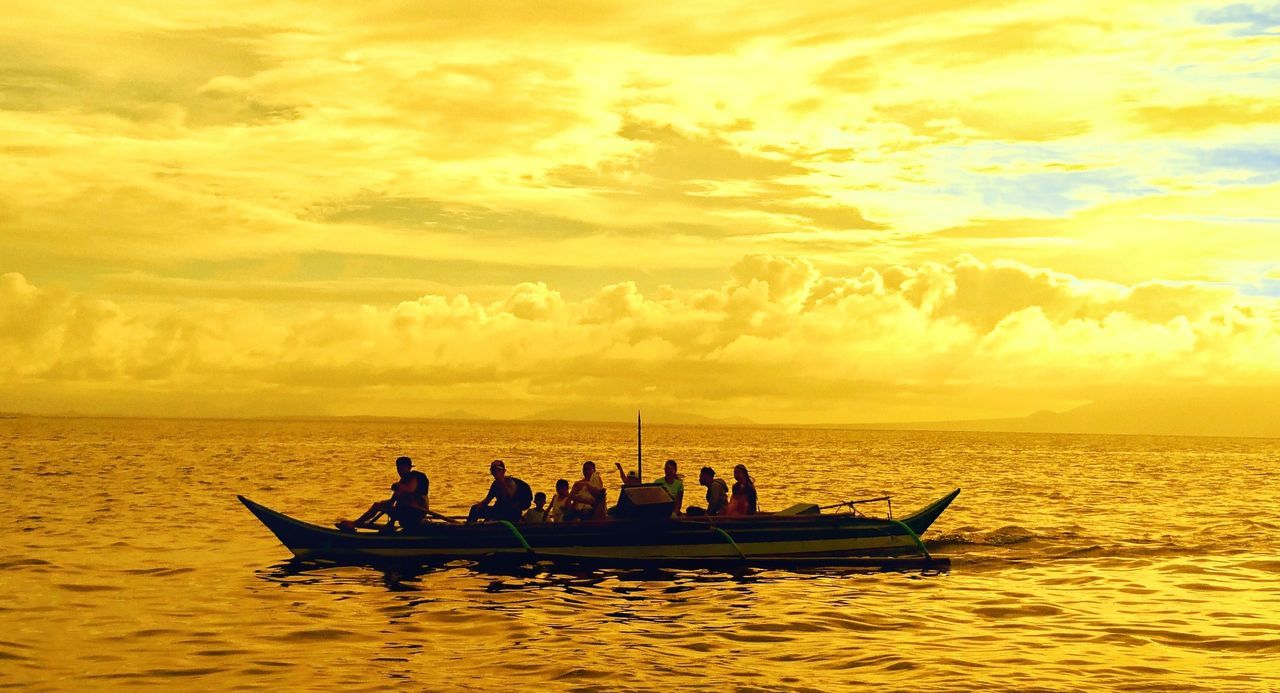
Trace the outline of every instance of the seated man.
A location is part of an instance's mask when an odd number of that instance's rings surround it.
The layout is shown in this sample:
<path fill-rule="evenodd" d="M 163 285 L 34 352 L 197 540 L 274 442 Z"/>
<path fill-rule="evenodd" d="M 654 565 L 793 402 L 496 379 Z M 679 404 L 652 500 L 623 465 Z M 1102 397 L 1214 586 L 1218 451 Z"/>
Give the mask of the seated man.
<path fill-rule="evenodd" d="M 707 488 L 706 495 L 707 508 L 690 507 L 686 514 L 692 516 L 708 515 L 713 516 L 723 514 L 728 506 L 728 487 L 724 480 L 716 478 L 714 470 L 710 466 L 701 468 L 699 479 L 699 483 Z"/>
<path fill-rule="evenodd" d="M 414 529 L 421 525 L 425 515 L 429 512 L 428 496 L 429 492 L 429 478 L 421 472 L 412 470 L 412 460 L 405 455 L 397 458 L 395 463 L 400 479 L 391 485 L 392 496 L 387 500 L 374 503 L 356 522 L 341 520 L 335 526 L 346 531 L 353 531 L 356 527 L 392 531 L 397 521 L 404 529 Z M 381 526 L 375 524 L 375 519 L 384 514 L 389 517 L 388 523 Z"/>
<path fill-rule="evenodd" d="M 528 484 L 517 478 L 507 476 L 504 461 L 495 460 L 491 463 L 490 471 L 494 479 L 485 498 L 472 506 L 467 519 L 468 524 L 481 519 L 492 520 L 519 521 L 524 510 L 530 506 L 531 494 Z"/>
<path fill-rule="evenodd" d="M 684 487 L 683 482 L 677 471 L 678 467 L 675 460 L 669 458 L 664 465 L 664 476 L 654 480 L 654 483 L 661 485 L 675 501 L 673 508 L 672 515 L 677 516 L 682 512 Z"/>

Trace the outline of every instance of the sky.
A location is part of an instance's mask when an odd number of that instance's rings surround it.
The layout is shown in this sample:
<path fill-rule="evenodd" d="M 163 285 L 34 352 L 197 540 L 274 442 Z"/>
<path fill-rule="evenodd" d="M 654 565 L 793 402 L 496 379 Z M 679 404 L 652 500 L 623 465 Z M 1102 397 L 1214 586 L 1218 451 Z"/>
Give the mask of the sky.
<path fill-rule="evenodd" d="M 503 2 L 15 2 L 0 17 L 0 411 L 197 416 L 335 415 L 524 417 L 552 411 L 606 419 L 637 408 L 770 423 L 916 421 L 1013 417 L 1107 401 L 1232 392 L 1267 401 L 1280 388 L 1280 3 L 1112 2 Z"/>

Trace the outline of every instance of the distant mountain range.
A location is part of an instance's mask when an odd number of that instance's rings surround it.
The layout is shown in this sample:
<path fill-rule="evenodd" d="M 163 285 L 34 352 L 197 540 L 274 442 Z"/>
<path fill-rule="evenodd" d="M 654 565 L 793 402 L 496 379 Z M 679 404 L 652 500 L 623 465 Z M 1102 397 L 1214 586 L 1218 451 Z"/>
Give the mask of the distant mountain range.
<path fill-rule="evenodd" d="M 838 428 L 894 430 L 936 430 L 955 431 L 1173 435 L 1240 437 L 1280 437 L 1280 391 L 1269 389 L 1236 388 L 1228 390 L 1170 392 L 1165 394 L 1128 397 L 1092 403 L 1064 412 L 1039 412 L 1023 417 L 997 419 L 867 423 L 843 425 Z"/>
<path fill-rule="evenodd" d="M 529 416 L 523 417 L 523 420 L 588 422 L 608 422 L 613 423 L 633 421 L 637 413 L 637 409 L 605 405 L 598 407 L 562 407 L 543 410 Z M 644 423 L 661 424 L 723 425 L 760 425 L 756 422 L 743 417 L 727 417 L 719 418 L 660 408 L 643 408 L 641 412 Z"/>
<path fill-rule="evenodd" d="M 1100 401 L 1062 412 L 1041 411 L 1027 416 L 994 419 L 814 424 L 800 427 L 866 430 L 925 430 L 948 431 L 1166 435 L 1280 438 L 1280 390 L 1272 388 L 1171 388 L 1165 391 Z M 526 421 L 600 422 L 616 424 L 635 420 L 636 410 L 630 407 L 604 405 L 592 407 L 570 406 L 545 409 L 518 420 Z M 725 425 L 770 426 L 744 417 L 713 417 L 663 408 L 643 408 L 643 421 L 649 424 Z M 434 420 L 477 421 L 499 420 L 463 410 L 451 410 L 431 416 L 413 417 L 315 415 L 268 417 L 282 419 L 326 419 L 360 421 Z M 42 415 L 0 411 L 0 419 Z M 65 412 L 53 416 L 62 417 L 95 416 Z"/>

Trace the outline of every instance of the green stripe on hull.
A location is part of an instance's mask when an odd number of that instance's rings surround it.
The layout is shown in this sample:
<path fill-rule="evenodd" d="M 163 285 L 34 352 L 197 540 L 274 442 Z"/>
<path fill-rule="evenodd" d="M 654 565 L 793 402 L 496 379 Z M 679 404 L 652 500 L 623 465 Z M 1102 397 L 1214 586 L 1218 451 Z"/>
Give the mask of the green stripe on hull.
<path fill-rule="evenodd" d="M 789 557 L 801 565 L 828 560 L 840 564 L 860 556 L 884 559 L 922 553 L 914 534 L 925 530 L 957 495 L 958 490 L 899 521 L 831 514 L 807 517 L 756 516 L 745 518 L 717 518 L 714 524 L 702 519 L 643 524 L 619 521 L 520 526 L 520 537 L 498 524 L 457 525 L 429 524 L 416 534 L 390 534 L 341 532 L 296 520 L 240 497 L 241 501 L 299 558 L 362 559 L 415 559 L 425 561 L 495 557 L 515 559 L 637 563 L 683 565 L 701 560 L 721 564 L 739 561 L 785 562 Z"/>
<path fill-rule="evenodd" d="M 738 545 L 744 557 L 797 556 L 851 556 L 873 554 L 899 554 L 916 553 L 916 547 L 913 538 L 900 536 L 742 544 Z M 724 543 L 700 544 L 633 546 L 558 547 L 548 551 L 540 551 L 535 547 L 531 558 L 563 558 L 649 560 L 706 558 L 711 559 L 734 558 L 740 557 L 732 545 Z M 424 558 L 479 557 L 498 555 L 517 556 L 530 554 L 524 547 L 512 548 L 433 549 L 421 547 L 394 548 L 390 547 L 369 547 L 342 551 L 316 551 L 309 549 L 295 549 L 294 554 L 301 558 L 325 555 L 347 555 L 383 558 Z"/>

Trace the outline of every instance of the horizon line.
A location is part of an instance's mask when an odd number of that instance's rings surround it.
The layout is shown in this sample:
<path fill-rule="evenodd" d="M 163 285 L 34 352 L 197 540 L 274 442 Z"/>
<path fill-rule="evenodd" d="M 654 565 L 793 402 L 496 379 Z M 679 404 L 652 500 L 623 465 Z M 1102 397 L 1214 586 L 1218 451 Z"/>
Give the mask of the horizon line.
<path fill-rule="evenodd" d="M 1229 435 L 1198 433 L 1103 432 L 1071 430 L 1040 431 L 992 429 L 932 428 L 927 425 L 955 425 L 1018 421 L 1032 416 L 1023 417 L 916 422 L 833 423 L 811 423 L 807 424 L 754 422 L 672 422 L 650 423 L 651 426 L 717 427 L 736 428 L 857 430 L 886 432 L 984 433 L 1035 435 L 1174 437 L 1181 438 L 1244 438 L 1264 440 L 1280 440 L 1280 435 Z M 24 418 L 39 419 L 110 419 L 168 421 L 227 421 L 250 422 L 330 421 L 449 422 L 488 424 L 519 423 L 544 423 L 630 425 L 630 421 L 552 418 L 511 418 L 368 415 L 281 415 L 277 416 L 175 415 L 157 416 L 129 414 L 94 414 L 75 412 L 53 413 L 8 412 L 0 412 L 0 420 Z"/>

